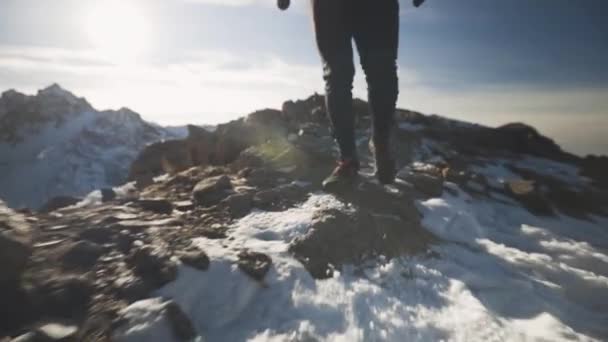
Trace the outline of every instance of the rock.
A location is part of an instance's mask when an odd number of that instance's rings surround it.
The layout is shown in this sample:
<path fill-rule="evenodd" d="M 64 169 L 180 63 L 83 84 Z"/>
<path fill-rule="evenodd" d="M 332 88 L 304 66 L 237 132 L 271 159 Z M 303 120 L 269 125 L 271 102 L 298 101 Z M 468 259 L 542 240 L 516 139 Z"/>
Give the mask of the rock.
<path fill-rule="evenodd" d="M 305 234 L 294 239 L 290 245 L 289 250 L 299 259 L 314 278 L 321 279 L 331 277 L 333 273 L 332 269 L 349 263 L 357 264 L 368 258 L 381 255 L 390 258 L 406 254 L 420 253 L 427 250 L 430 243 L 434 240 L 431 234 L 421 227 L 415 217 L 408 221 L 403 220 L 398 216 L 376 215 L 363 208 L 358 207 L 347 210 L 327 209 L 321 209 L 314 214 L 309 230 Z"/>
<path fill-rule="evenodd" d="M 242 217 L 246 215 L 250 212 L 253 205 L 253 196 L 248 193 L 240 193 L 238 194 L 230 195 L 220 203 L 227 207 L 230 213 L 233 218 L 238 218 Z"/>
<path fill-rule="evenodd" d="M 430 197 L 441 197 L 443 193 L 443 179 L 441 176 L 437 176 L 430 174 L 421 172 L 413 171 L 407 171 L 405 172 L 400 172 L 398 177 L 406 181 L 414 186 L 416 190 L 420 191 L 423 194 Z"/>
<path fill-rule="evenodd" d="M 512 197 L 520 203 L 529 211 L 534 214 L 545 216 L 550 216 L 554 214 L 554 211 L 551 205 L 544 197 L 540 189 L 536 185 L 534 181 L 524 180 L 510 180 L 505 183 L 505 188 L 506 194 Z"/>
<path fill-rule="evenodd" d="M 284 119 L 283 114 L 281 111 L 270 109 L 260 110 L 249 114 L 245 120 L 245 124 L 251 125 L 270 126 L 280 126 L 284 125 Z"/>
<path fill-rule="evenodd" d="M 191 341 L 198 335 L 189 317 L 185 314 L 181 308 L 177 303 L 173 301 L 169 301 L 165 307 L 166 313 L 168 319 L 171 324 L 173 333 L 177 337 L 179 341 Z"/>
<path fill-rule="evenodd" d="M 142 277 L 143 280 L 155 287 L 159 287 L 174 280 L 177 275 L 177 265 L 170 259 L 170 255 L 159 247 L 148 245 L 144 245 L 132 250 L 128 260 L 129 263 L 133 266 L 135 273 Z"/>
<path fill-rule="evenodd" d="M 113 239 L 114 234 L 113 230 L 109 228 L 104 226 L 94 227 L 86 228 L 79 233 L 79 238 L 85 240 L 95 243 L 100 244 L 110 243 Z"/>
<path fill-rule="evenodd" d="M 94 292 L 94 288 L 92 282 L 88 279 L 82 276 L 64 275 L 57 275 L 43 280 L 42 284 L 36 284 L 32 291 L 32 296 L 34 303 L 34 310 L 41 316 L 45 316 L 78 320 L 82 319 L 88 310 L 89 304 Z"/>
<path fill-rule="evenodd" d="M 111 188 L 103 188 L 99 191 L 101 191 L 102 198 L 102 202 L 105 203 L 113 200 L 116 198 L 116 194 L 114 190 Z"/>
<path fill-rule="evenodd" d="M 120 297 L 132 302 L 143 299 L 149 297 L 150 292 L 155 289 L 145 282 L 139 277 L 132 275 L 124 275 L 119 278 L 115 280 L 113 284 L 118 291 Z"/>
<path fill-rule="evenodd" d="M 229 195 L 229 191 L 233 188 L 229 177 L 224 175 L 205 179 L 199 182 L 194 188 L 192 194 L 195 204 L 202 206 L 210 206 L 218 203 Z"/>
<path fill-rule="evenodd" d="M 149 145 L 143 150 L 132 164 L 129 173 L 128 180 L 150 179 L 153 177 L 166 173 L 173 174 L 187 169 L 193 166 L 202 165 L 208 165 L 211 160 L 214 147 L 215 134 L 200 127 L 188 125 L 189 136 L 185 139 L 167 140 Z"/>
<path fill-rule="evenodd" d="M 507 188 L 513 195 L 520 196 L 524 196 L 532 194 L 535 190 L 535 185 L 534 181 L 520 180 L 513 180 L 515 181 L 510 181 L 506 183 Z"/>
<path fill-rule="evenodd" d="M 239 259 L 238 262 L 238 266 L 241 270 L 254 279 L 258 281 L 262 281 L 272 265 L 272 261 L 270 257 L 262 253 L 248 251 L 241 251 L 238 255 Z"/>
<path fill-rule="evenodd" d="M 289 101 L 283 103 L 282 109 L 283 115 L 288 121 L 296 123 L 301 123 L 314 121 L 315 122 L 322 122 L 327 120 L 325 113 L 324 95 L 315 94 L 305 100 Z"/>
<path fill-rule="evenodd" d="M 145 189 L 151 185 L 154 184 L 154 176 L 151 174 L 141 174 L 136 176 L 131 180 L 135 181 L 135 185 L 136 189 L 141 190 Z"/>
<path fill-rule="evenodd" d="M 135 240 L 135 239 L 128 230 L 122 230 L 117 234 L 116 238 L 116 242 L 115 242 L 118 249 L 122 252 L 128 255 Z"/>
<path fill-rule="evenodd" d="M 253 202 L 255 207 L 265 210 L 283 210 L 305 200 L 307 196 L 307 191 L 301 186 L 294 184 L 286 184 L 267 190 L 258 191 L 253 198 Z"/>
<path fill-rule="evenodd" d="M 179 254 L 179 258 L 181 262 L 187 265 L 202 271 L 206 271 L 209 268 L 210 260 L 206 253 L 200 250 L 195 250 L 191 251 L 187 251 Z"/>
<path fill-rule="evenodd" d="M 172 203 L 164 199 L 141 199 L 136 201 L 136 205 L 145 210 L 150 211 L 155 213 L 168 215 L 172 213 L 173 209 Z"/>
<path fill-rule="evenodd" d="M 580 166 L 580 175 L 591 178 L 595 184 L 604 189 L 608 189 L 608 156 L 601 156 L 589 155 L 579 162 Z"/>
<path fill-rule="evenodd" d="M 495 129 L 496 134 L 493 139 L 488 139 L 486 142 L 490 145 L 504 148 L 511 151 L 519 153 L 526 153 L 534 155 L 546 157 L 551 159 L 556 158 L 560 158 L 564 154 L 560 147 L 552 140 L 540 134 L 535 128 L 523 123 L 509 123 Z"/>
<path fill-rule="evenodd" d="M 226 233 L 228 229 L 229 228 L 220 224 L 213 224 L 213 225 L 206 227 L 202 227 L 198 229 L 197 230 L 197 234 L 201 236 L 205 237 L 209 239 L 223 239 L 227 237 Z"/>
<path fill-rule="evenodd" d="M 0 265 L 2 265 L 2 270 L 0 273 L 0 284 L 11 283 L 17 282 L 25 268 L 32 251 L 32 231 L 30 225 L 26 220 L 24 216 L 13 211 L 6 207 L 4 203 L 0 200 Z"/>
<path fill-rule="evenodd" d="M 76 197 L 68 196 L 56 196 L 47 201 L 46 204 L 41 207 L 40 212 L 44 213 L 48 213 L 62 208 L 74 205 L 81 201 L 81 199 Z"/>
<path fill-rule="evenodd" d="M 303 236 L 297 237 L 290 245 L 289 249 L 304 265 L 314 278 L 321 279 L 332 277 L 332 266 L 338 267 L 346 263 L 356 263 L 369 254 L 373 253 L 373 246 L 375 238 L 374 231 L 374 223 L 371 215 L 360 210 L 347 212 L 331 209 L 316 212 L 313 218 L 308 232 Z"/>
<path fill-rule="evenodd" d="M 85 240 L 77 242 L 68 248 L 66 252 L 61 257 L 63 264 L 67 267 L 71 268 L 88 269 L 94 266 L 99 258 L 104 252 L 104 248 L 95 243 Z"/>

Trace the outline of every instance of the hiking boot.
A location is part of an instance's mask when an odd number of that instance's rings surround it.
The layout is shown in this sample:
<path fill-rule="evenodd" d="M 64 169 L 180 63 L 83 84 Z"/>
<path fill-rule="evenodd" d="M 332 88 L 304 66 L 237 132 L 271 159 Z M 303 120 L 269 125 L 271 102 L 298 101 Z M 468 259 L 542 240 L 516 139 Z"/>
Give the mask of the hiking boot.
<path fill-rule="evenodd" d="M 350 159 L 346 159 L 338 162 L 338 164 L 329 176 L 323 181 L 322 186 L 324 190 L 329 192 L 342 189 L 353 185 L 358 176 L 359 166 L 358 161 Z"/>
<path fill-rule="evenodd" d="M 390 149 L 388 144 L 375 144 L 371 139 L 369 144 L 370 152 L 374 155 L 375 161 L 375 175 L 379 182 L 385 185 L 394 183 L 396 175 L 396 166 L 395 162 L 391 157 Z"/>

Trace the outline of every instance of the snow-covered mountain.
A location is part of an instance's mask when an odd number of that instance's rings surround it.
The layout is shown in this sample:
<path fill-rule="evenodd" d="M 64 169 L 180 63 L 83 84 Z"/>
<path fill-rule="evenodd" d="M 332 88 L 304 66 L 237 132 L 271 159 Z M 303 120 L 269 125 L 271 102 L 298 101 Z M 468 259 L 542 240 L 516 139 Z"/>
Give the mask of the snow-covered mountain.
<path fill-rule="evenodd" d="M 11 206 L 37 208 L 54 196 L 81 196 L 95 189 L 116 185 L 125 181 L 131 162 L 146 145 L 160 140 L 180 137 L 185 131 L 177 129 L 166 129 L 143 120 L 140 115 L 126 108 L 115 111 L 97 111 L 85 100 L 54 84 L 31 96 L 12 90 L 4 92 L 0 98 L 0 197 Z"/>

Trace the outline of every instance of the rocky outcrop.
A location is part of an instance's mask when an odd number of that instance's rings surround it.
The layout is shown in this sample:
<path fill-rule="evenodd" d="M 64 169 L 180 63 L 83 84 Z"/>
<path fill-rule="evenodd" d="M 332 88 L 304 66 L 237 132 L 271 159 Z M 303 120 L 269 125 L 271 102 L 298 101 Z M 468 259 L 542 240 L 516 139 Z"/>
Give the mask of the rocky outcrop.
<path fill-rule="evenodd" d="M 208 165 L 211 161 L 213 157 L 214 134 L 202 128 L 192 125 L 188 125 L 188 135 L 185 139 L 177 140 L 171 140 L 154 143 L 146 147 L 138 156 L 131 165 L 128 178 L 130 180 L 142 181 L 164 173 L 168 173 L 173 174 L 196 165 Z"/>

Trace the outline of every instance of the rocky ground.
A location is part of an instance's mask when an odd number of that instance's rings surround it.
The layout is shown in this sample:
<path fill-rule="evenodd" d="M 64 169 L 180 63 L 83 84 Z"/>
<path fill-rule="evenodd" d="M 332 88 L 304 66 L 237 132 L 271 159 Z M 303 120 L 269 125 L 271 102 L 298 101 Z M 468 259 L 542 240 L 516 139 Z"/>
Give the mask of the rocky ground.
<path fill-rule="evenodd" d="M 320 181 L 335 165 L 335 153 L 320 97 L 314 96 L 304 101 L 286 103 L 281 111 L 264 110 L 218 127 L 212 134 L 191 128 L 190 137 L 178 142 L 166 142 L 149 147 L 131 167 L 131 183 L 118 188 L 97 191 L 84 198 L 60 198 L 52 200 L 41 211 L 21 210 L 17 213 L 0 203 L 0 263 L 4 266 L 0 275 L 0 340 L 35 341 L 104 341 L 121 338 L 119 332 L 131 324 L 124 308 L 143 299 L 152 298 L 170 323 L 175 340 L 192 340 L 201 334 L 178 303 L 158 296 L 157 290 L 174 281 L 185 266 L 205 273 L 215 262 L 211 254 L 193 241 L 203 237 L 215 248 L 234 254 L 233 264 L 253 282 L 266 287 L 265 277 L 273 267 L 273 256 L 266 252 L 240 247 L 235 223 L 253 212 L 287 212 L 320 192 Z M 364 167 L 361 183 L 350 191 L 334 195 L 344 207 L 318 208 L 302 233 L 289 240 L 288 252 L 317 280 L 330 278 L 345 265 L 362 265 L 369 261 L 415 255 L 422 258 L 438 258 L 432 247 L 442 243 L 442 235 L 424 226 L 417 202 L 456 192 L 455 186 L 474 198 L 516 203 L 534 215 L 550 217 L 566 216 L 589 221 L 608 215 L 608 194 L 606 178 L 608 163 L 605 157 L 580 158 L 564 152 L 550 140 L 526 125 L 514 124 L 495 129 L 399 110 L 396 150 L 401 168 L 398 182 L 392 187 L 382 187 L 370 177 L 370 157 L 367 146 L 369 119 L 366 115 L 365 103 L 356 102 L 360 139 L 359 148 Z M 495 177 L 486 171 L 499 168 L 502 177 Z"/>

